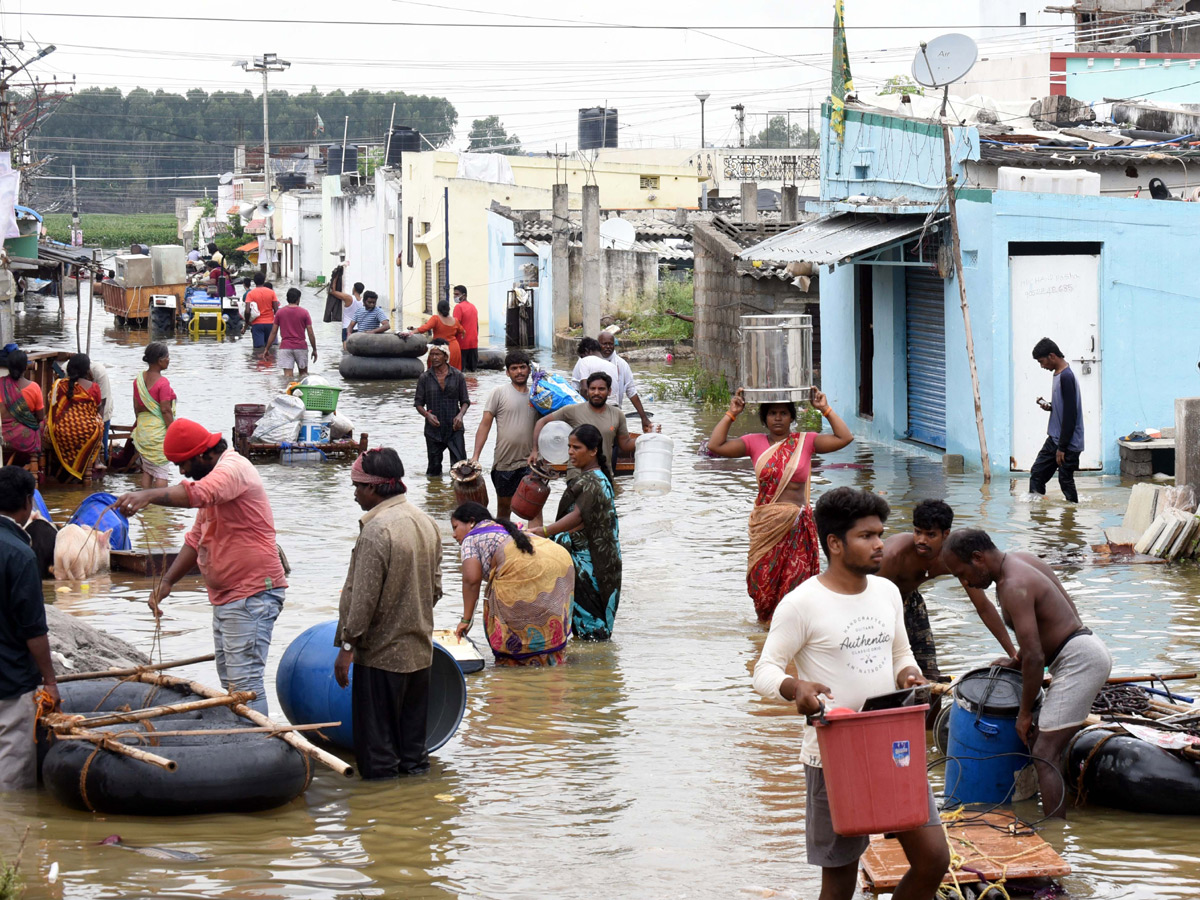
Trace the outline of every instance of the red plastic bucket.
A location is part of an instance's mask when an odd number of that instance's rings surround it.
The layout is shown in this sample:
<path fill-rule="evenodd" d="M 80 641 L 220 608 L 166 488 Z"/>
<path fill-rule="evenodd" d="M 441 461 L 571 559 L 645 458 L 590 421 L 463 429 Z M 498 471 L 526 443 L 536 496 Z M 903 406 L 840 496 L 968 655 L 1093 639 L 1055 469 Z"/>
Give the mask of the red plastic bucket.
<path fill-rule="evenodd" d="M 927 704 L 893 709 L 857 713 L 838 711 L 828 712 L 825 722 L 816 725 L 833 829 L 839 835 L 848 836 L 907 831 L 925 824 L 929 819 L 928 782 L 926 769 L 925 716 Z"/>

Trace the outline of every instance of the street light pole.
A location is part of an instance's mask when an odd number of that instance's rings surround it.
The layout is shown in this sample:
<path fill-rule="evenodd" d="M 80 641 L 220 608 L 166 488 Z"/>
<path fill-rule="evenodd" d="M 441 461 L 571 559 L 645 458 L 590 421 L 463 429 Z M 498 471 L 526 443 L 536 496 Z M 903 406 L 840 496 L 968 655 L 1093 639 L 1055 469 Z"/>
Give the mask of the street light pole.
<path fill-rule="evenodd" d="M 704 117 L 705 107 L 705 101 L 710 97 L 710 93 L 706 92 L 698 92 L 694 95 L 700 100 L 701 114 L 701 129 L 700 133 L 701 139 L 701 149 L 703 150 L 705 146 L 705 121 Z"/>
<path fill-rule="evenodd" d="M 282 72 L 289 68 L 292 63 L 281 59 L 275 53 L 265 53 L 260 57 L 256 57 L 252 60 L 243 60 L 238 62 L 246 72 L 261 72 L 263 80 L 263 161 L 265 196 L 267 201 L 271 202 L 272 180 L 270 157 L 268 95 L 268 76 L 270 72 Z M 269 240 L 273 236 L 272 217 L 267 216 L 267 235 Z"/>

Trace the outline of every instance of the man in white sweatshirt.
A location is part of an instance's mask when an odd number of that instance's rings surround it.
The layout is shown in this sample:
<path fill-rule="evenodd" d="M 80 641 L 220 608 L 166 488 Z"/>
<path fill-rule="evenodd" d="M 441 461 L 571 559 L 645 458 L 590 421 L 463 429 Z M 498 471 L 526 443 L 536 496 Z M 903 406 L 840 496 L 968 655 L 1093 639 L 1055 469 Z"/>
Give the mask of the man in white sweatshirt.
<path fill-rule="evenodd" d="M 844 486 L 822 495 L 814 510 L 819 539 L 829 565 L 824 573 L 808 580 L 785 597 L 775 611 L 763 651 L 754 671 L 754 688 L 765 697 L 793 702 L 800 716 L 816 715 L 823 704 L 859 710 L 867 698 L 925 682 L 912 654 L 904 624 L 902 600 L 896 585 L 876 575 L 883 561 L 883 531 L 890 507 L 880 496 Z M 842 836 L 833 831 L 816 731 L 811 727 L 805 729 L 802 750 L 806 782 L 806 838 L 808 863 L 822 868 L 821 900 L 849 900 L 855 894 L 859 859 L 870 843 L 867 836 Z M 896 835 L 911 866 L 892 896 L 897 900 L 932 900 L 949 865 L 949 854 L 933 795 L 929 792 L 930 818 L 926 826 Z M 785 668 L 794 661 L 798 677 L 787 676 Z"/>

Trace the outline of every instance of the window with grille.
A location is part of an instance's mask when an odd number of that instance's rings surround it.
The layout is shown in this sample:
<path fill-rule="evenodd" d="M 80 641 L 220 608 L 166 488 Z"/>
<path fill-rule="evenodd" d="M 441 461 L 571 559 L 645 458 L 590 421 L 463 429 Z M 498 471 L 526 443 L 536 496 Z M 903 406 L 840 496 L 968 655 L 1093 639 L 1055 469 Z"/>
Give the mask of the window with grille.
<path fill-rule="evenodd" d="M 438 262 L 438 291 L 437 296 L 439 303 L 441 299 L 449 299 L 448 268 L 447 260 L 443 259 Z"/>
<path fill-rule="evenodd" d="M 660 188 L 660 176 L 644 176 L 640 176 L 640 189 L 645 190 L 655 190 Z"/>
<path fill-rule="evenodd" d="M 433 312 L 433 269 L 432 262 L 428 259 L 424 259 L 424 311 L 428 314 Z"/>

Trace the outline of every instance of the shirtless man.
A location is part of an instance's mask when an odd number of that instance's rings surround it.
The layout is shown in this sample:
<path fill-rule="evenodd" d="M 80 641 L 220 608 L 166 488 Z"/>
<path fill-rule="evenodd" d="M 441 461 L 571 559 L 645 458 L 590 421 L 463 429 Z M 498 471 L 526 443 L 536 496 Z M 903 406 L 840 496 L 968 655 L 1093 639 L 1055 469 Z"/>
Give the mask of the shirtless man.
<path fill-rule="evenodd" d="M 1065 818 L 1062 758 L 1067 744 L 1090 714 L 1092 704 L 1111 672 L 1112 658 L 1102 641 L 1083 625 L 1075 605 L 1051 569 L 1035 555 L 1017 551 L 1001 552 L 982 529 L 964 529 L 951 534 L 942 555 L 952 574 L 965 585 L 982 590 L 994 584 L 1004 621 L 1015 630 L 1019 646 L 1018 657 L 1004 662 L 1022 671 L 1022 697 L 1016 726 L 1019 736 L 1029 745 L 1032 730 L 1035 737 L 1030 748 L 1036 765 L 1044 815 Z M 1038 717 L 1037 729 L 1033 731 L 1033 711 L 1047 666 L 1052 678 Z"/>
<path fill-rule="evenodd" d="M 936 659 L 936 647 L 929 623 L 928 611 L 919 589 L 925 581 L 951 573 L 942 557 L 942 545 L 950 534 L 954 512 L 944 501 L 929 499 L 918 504 L 913 512 L 913 533 L 897 533 L 885 540 L 883 564 L 879 574 L 895 584 L 902 596 L 905 626 L 914 655 L 926 679 L 935 681 L 942 677 Z M 967 593 L 981 619 L 1009 657 L 1016 657 L 1016 652 L 999 613 L 983 591 L 967 586 Z"/>

